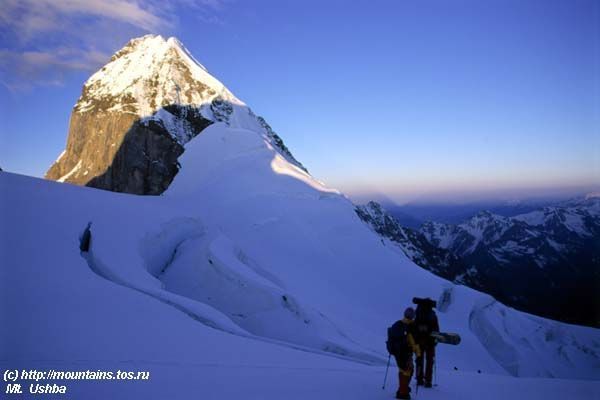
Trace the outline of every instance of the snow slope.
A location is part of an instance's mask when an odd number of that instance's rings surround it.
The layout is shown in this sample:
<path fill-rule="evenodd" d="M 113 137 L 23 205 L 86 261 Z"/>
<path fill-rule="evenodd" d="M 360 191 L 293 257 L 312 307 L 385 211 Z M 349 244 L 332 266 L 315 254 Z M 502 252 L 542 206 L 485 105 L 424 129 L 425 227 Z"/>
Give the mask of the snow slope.
<path fill-rule="evenodd" d="M 12 326 L 3 332 L 0 359 L 4 365 L 103 368 L 130 366 L 153 371 L 156 380 L 142 388 L 137 382 L 135 388 L 157 394 L 167 378 L 180 382 L 174 392 L 177 398 L 188 398 L 187 380 L 195 370 L 206 374 L 206 381 L 195 382 L 195 390 L 218 399 L 239 396 L 238 388 L 224 388 L 224 380 L 240 375 L 241 388 L 251 387 L 256 398 L 283 390 L 280 385 L 295 387 L 299 371 L 307 385 L 314 380 L 315 384 L 296 393 L 334 396 L 342 383 L 350 398 L 376 397 L 386 358 L 384 343 L 385 328 L 395 320 L 414 295 L 444 298 L 440 319 L 444 330 L 459 332 L 464 339 L 459 347 L 439 347 L 440 376 L 449 377 L 443 391 L 458 390 L 450 396 L 467 399 L 468 389 L 453 388 L 449 378 L 457 367 L 456 379 L 472 382 L 473 371 L 482 370 L 481 380 L 500 385 L 513 376 L 595 379 L 598 375 L 598 331 L 549 321 L 512 310 L 473 290 L 453 285 L 421 269 L 384 243 L 359 220 L 350 201 L 281 157 L 261 134 L 216 123 L 189 144 L 181 159 L 182 170 L 165 196 L 149 197 L 118 194 L 8 174 L 0 174 L 2 233 L 3 326 Z M 92 247 L 89 254 L 79 254 L 78 239 L 88 222 L 92 222 Z M 539 394 L 548 381 L 519 380 L 518 386 Z M 102 384 L 104 395 L 127 397 L 124 385 Z M 597 383 L 577 383 L 580 393 L 593 393 Z M 573 384 L 552 381 L 559 391 Z"/>

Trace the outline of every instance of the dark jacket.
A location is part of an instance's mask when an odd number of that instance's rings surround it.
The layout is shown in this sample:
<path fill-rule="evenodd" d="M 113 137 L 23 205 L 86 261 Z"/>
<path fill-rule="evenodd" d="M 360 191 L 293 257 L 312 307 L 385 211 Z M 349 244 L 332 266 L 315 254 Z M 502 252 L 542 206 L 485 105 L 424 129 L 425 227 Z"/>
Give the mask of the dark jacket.
<path fill-rule="evenodd" d="M 397 340 L 392 345 L 395 349 L 393 354 L 402 358 L 407 358 L 411 356 L 413 352 L 419 357 L 421 353 L 419 346 L 416 341 L 415 338 L 414 324 L 412 320 L 405 318 L 395 322 L 389 330 L 389 340 L 394 341 L 395 338 L 399 338 L 403 336 L 403 332 L 406 332 L 406 340 Z"/>

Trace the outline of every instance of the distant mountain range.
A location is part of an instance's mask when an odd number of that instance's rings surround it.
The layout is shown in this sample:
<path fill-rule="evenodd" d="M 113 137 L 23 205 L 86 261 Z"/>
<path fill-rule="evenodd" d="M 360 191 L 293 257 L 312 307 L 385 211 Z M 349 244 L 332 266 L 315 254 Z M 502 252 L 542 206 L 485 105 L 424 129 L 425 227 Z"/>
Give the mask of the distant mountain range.
<path fill-rule="evenodd" d="M 384 198 L 374 200 L 379 203 L 404 226 L 415 229 L 420 228 L 422 224 L 429 221 L 433 221 L 451 224 L 459 224 L 471 218 L 481 211 L 485 210 L 501 216 L 510 217 L 526 213 L 537 210 L 546 206 L 550 206 L 563 199 L 552 198 L 542 199 L 529 199 L 518 201 L 476 201 L 464 203 L 438 203 L 416 202 L 399 205 L 390 199 Z"/>
<path fill-rule="evenodd" d="M 396 244 L 417 264 L 444 278 L 487 292 L 507 304 L 525 311 L 571 323 L 600 326 L 600 299 L 597 294 L 600 289 L 600 197 L 595 194 L 555 204 L 511 217 L 502 216 L 489 211 L 482 211 L 458 225 L 438 222 L 426 222 L 418 229 L 405 227 L 379 204 L 374 202 L 356 208 L 356 213 L 378 233 Z"/>

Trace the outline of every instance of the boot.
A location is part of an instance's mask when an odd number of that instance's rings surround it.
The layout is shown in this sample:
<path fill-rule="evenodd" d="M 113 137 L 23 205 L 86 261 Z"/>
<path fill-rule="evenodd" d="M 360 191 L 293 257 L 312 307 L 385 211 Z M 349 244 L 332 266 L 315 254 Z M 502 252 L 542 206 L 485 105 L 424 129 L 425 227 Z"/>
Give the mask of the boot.
<path fill-rule="evenodd" d="M 399 388 L 396 394 L 396 398 L 399 399 L 410 399 L 411 397 L 409 393 L 410 388 L 409 387 L 410 375 L 405 375 L 405 373 L 401 372 L 399 373 L 399 377 L 400 383 Z"/>
<path fill-rule="evenodd" d="M 410 400 L 411 398 L 410 394 L 402 395 L 401 396 L 400 392 L 397 392 L 396 395 L 396 399 Z"/>

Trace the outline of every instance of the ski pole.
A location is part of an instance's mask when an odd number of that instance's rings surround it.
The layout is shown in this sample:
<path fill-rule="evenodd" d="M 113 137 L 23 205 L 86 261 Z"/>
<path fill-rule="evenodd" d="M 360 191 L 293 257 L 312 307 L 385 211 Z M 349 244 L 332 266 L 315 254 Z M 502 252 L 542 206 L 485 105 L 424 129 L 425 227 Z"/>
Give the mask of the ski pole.
<path fill-rule="evenodd" d="M 415 381 L 415 398 L 417 397 L 419 388 L 419 385 L 417 381 Z"/>
<path fill-rule="evenodd" d="M 389 367 L 390 363 L 391 354 L 389 354 L 388 357 L 387 365 L 385 374 L 384 381 L 382 388 L 382 390 L 385 390 L 385 388 L 387 377 Z"/>

